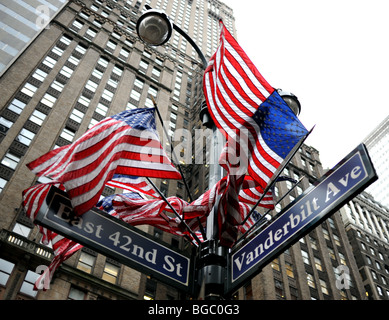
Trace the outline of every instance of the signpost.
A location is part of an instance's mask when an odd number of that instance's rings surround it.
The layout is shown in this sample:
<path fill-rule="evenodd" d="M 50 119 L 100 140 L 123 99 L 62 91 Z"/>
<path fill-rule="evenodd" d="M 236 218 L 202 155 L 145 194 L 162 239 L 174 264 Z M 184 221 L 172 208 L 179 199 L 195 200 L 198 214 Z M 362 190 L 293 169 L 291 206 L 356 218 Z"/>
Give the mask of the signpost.
<path fill-rule="evenodd" d="M 233 248 L 228 258 L 228 278 L 227 285 L 225 290 L 226 294 L 232 293 L 243 284 L 260 272 L 263 267 L 323 221 L 370 184 L 378 178 L 370 160 L 365 146 L 361 144 L 335 167 L 322 177 L 316 186 L 307 190 L 298 198 L 286 208 L 254 237 L 237 248 Z"/>
<path fill-rule="evenodd" d="M 362 143 L 336 166 L 325 174 L 314 186 L 307 190 L 298 198 L 252 236 L 249 237 L 226 254 L 228 266 L 220 265 L 226 275 L 224 286 L 224 296 L 227 297 L 261 271 L 263 267 L 317 226 L 378 178 L 365 147 Z M 175 249 L 134 227 L 97 209 L 91 210 L 79 217 L 74 215 L 70 201 L 65 192 L 53 187 L 49 193 L 36 218 L 37 223 L 64 236 L 90 248 L 102 254 L 113 258 L 141 272 L 152 276 L 165 283 L 191 295 L 197 295 L 201 281 L 198 277 L 204 276 L 201 266 L 201 252 L 190 255 Z"/>
<path fill-rule="evenodd" d="M 65 193 L 56 188 L 51 188 L 45 202 L 36 218 L 37 223 L 66 237 L 125 264 L 141 272 L 153 277 L 184 292 L 193 293 L 193 282 L 194 261 L 189 256 L 164 243 L 160 242 L 150 235 L 132 226 L 97 209 L 91 210 L 79 217 L 74 215 L 70 201 Z"/>

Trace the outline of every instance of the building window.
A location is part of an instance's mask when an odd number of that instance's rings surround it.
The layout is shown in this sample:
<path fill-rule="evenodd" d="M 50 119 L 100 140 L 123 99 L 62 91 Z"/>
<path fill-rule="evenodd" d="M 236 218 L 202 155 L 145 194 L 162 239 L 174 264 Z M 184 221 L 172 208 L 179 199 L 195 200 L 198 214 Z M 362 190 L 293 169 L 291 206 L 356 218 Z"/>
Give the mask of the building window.
<path fill-rule="evenodd" d="M 320 284 L 322 293 L 328 295 L 329 295 L 329 293 L 328 289 L 327 284 L 324 280 L 320 279 Z"/>
<path fill-rule="evenodd" d="M 347 294 L 344 290 L 340 290 L 341 300 L 349 300 L 347 298 Z"/>
<path fill-rule="evenodd" d="M 8 181 L 2 178 L 0 178 L 0 193 L 2 192 L 5 187 L 5 185 L 6 185 Z"/>
<path fill-rule="evenodd" d="M 294 278 L 294 273 L 292 264 L 291 264 L 287 262 L 285 263 L 286 269 L 286 273 L 288 277 L 293 278 Z"/>
<path fill-rule="evenodd" d="M 77 265 L 77 269 L 79 269 L 87 273 L 92 273 L 93 268 L 96 260 L 96 257 L 84 251 L 82 251 Z"/>
<path fill-rule="evenodd" d="M 284 294 L 283 283 L 280 281 L 276 279 L 274 280 L 275 284 L 275 291 L 277 296 L 281 298 L 284 298 Z"/>
<path fill-rule="evenodd" d="M 86 292 L 74 287 L 71 287 L 69 292 L 68 299 L 69 300 L 84 300 L 87 294 Z"/>
<path fill-rule="evenodd" d="M 85 36 L 85 37 L 89 39 L 93 39 L 97 34 L 97 31 L 91 28 L 89 28 L 86 33 Z"/>
<path fill-rule="evenodd" d="M 273 270 L 280 271 L 280 265 L 278 257 L 277 259 L 274 259 L 271 264 Z"/>
<path fill-rule="evenodd" d="M 309 237 L 309 241 L 311 245 L 311 248 L 315 250 L 318 250 L 317 243 L 316 239 L 310 236 Z"/>
<path fill-rule="evenodd" d="M 320 259 L 316 257 L 314 258 L 315 262 L 315 266 L 317 270 L 322 271 L 323 271 L 322 263 Z"/>
<path fill-rule="evenodd" d="M 161 72 L 161 70 L 157 68 L 153 68 L 152 72 L 152 76 L 156 78 L 157 79 L 159 79 Z"/>
<path fill-rule="evenodd" d="M 6 260 L 0 258 L 0 285 L 6 286 L 8 280 L 12 272 L 15 265 L 12 263 Z"/>
<path fill-rule="evenodd" d="M 35 133 L 32 132 L 24 128 L 20 131 L 20 132 L 17 138 L 16 139 L 21 143 L 27 146 L 28 146 L 32 143 L 31 142 L 35 136 Z"/>
<path fill-rule="evenodd" d="M 108 107 L 100 103 L 99 102 L 95 110 L 95 111 L 103 116 L 106 116 L 108 109 Z"/>
<path fill-rule="evenodd" d="M 115 94 L 110 91 L 106 89 L 105 88 L 102 94 L 102 98 L 103 98 L 108 101 L 111 102 L 114 95 Z"/>
<path fill-rule="evenodd" d="M 32 97 L 36 91 L 37 89 L 38 88 L 29 83 L 26 83 L 24 87 L 21 89 L 21 93 L 22 92 L 30 97 Z"/>
<path fill-rule="evenodd" d="M 323 228 L 322 231 L 323 229 L 323 234 L 325 239 L 328 240 L 330 240 L 330 238 L 328 230 L 327 230 Z"/>
<path fill-rule="evenodd" d="M 16 223 L 12 231 L 27 238 L 32 230 L 32 228 L 26 226 L 19 223 Z"/>
<path fill-rule="evenodd" d="M 38 68 L 32 76 L 33 77 L 38 80 L 42 82 L 43 82 L 46 77 L 48 74 L 45 72 L 39 69 Z"/>
<path fill-rule="evenodd" d="M 57 61 L 53 59 L 52 58 L 47 56 L 42 62 L 42 63 L 51 69 L 54 67 Z"/>
<path fill-rule="evenodd" d="M 0 132 L 4 134 L 12 127 L 13 123 L 13 122 L 6 119 L 2 117 L 0 117 Z"/>
<path fill-rule="evenodd" d="M 57 99 L 51 95 L 47 93 L 43 96 L 43 97 L 40 102 L 49 107 L 52 108 Z"/>
<path fill-rule="evenodd" d="M 63 67 L 60 71 L 59 73 L 66 77 L 66 78 L 70 78 L 73 72 L 73 70 L 66 66 L 63 66 Z"/>
<path fill-rule="evenodd" d="M 307 274 L 307 280 L 308 286 L 312 288 L 316 288 L 315 282 L 314 280 L 314 276 L 312 274 L 308 273 Z"/>
<path fill-rule="evenodd" d="M 307 252 L 303 250 L 301 250 L 302 258 L 303 258 L 303 262 L 308 265 L 310 265 L 310 262 L 308 252 Z"/>
<path fill-rule="evenodd" d="M 112 73 L 117 75 L 117 76 L 121 77 L 121 76 L 123 72 L 123 68 L 119 66 L 115 65 L 112 71 Z"/>
<path fill-rule="evenodd" d="M 45 114 L 37 110 L 34 110 L 34 111 L 30 117 L 29 120 L 36 124 L 40 126 L 42 125 L 44 120 L 45 120 L 46 116 Z"/>
<path fill-rule="evenodd" d="M 147 70 L 149 65 L 146 61 L 142 60 L 140 62 L 139 69 L 140 69 L 139 71 L 143 73 L 145 73 Z"/>
<path fill-rule="evenodd" d="M 144 297 L 144 300 L 154 300 L 155 298 L 157 283 L 156 281 L 148 277 L 146 280 L 146 285 Z"/>
<path fill-rule="evenodd" d="M 9 152 L 7 152 L 4 157 L 0 164 L 2 164 L 14 170 L 15 170 L 21 158 Z"/>
<path fill-rule="evenodd" d="M 72 130 L 66 127 L 65 127 L 60 135 L 61 137 L 70 142 L 72 142 L 75 136 L 75 132 Z"/>
<path fill-rule="evenodd" d="M 8 109 L 18 114 L 22 114 L 21 113 L 26 105 L 26 103 L 24 103 L 21 101 L 17 99 L 14 99 L 7 108 Z"/>
<path fill-rule="evenodd" d="M 339 237 L 335 234 L 333 234 L 333 238 L 335 243 L 337 246 L 341 246 L 340 240 Z"/>
<path fill-rule="evenodd" d="M 344 255 L 344 253 L 343 255 L 340 251 L 339 254 L 341 264 L 346 265 L 346 259 Z"/>
<path fill-rule="evenodd" d="M 138 92 L 134 90 L 132 90 L 130 96 L 130 98 L 136 100 L 134 101 L 139 101 L 140 99 L 141 94 Z"/>
<path fill-rule="evenodd" d="M 104 267 L 102 279 L 111 283 L 116 284 L 120 268 L 112 263 L 106 262 Z"/>
<path fill-rule="evenodd" d="M 71 119 L 78 123 L 81 123 L 84 116 L 84 113 L 76 109 L 73 109 L 71 116 L 70 114 L 70 119 Z"/>
<path fill-rule="evenodd" d="M 34 286 L 35 283 L 39 276 L 40 275 L 36 273 L 29 270 L 27 273 L 22 285 L 20 289 L 20 293 L 25 294 L 27 295 L 35 298 L 38 292 L 38 291 L 33 290 Z"/>

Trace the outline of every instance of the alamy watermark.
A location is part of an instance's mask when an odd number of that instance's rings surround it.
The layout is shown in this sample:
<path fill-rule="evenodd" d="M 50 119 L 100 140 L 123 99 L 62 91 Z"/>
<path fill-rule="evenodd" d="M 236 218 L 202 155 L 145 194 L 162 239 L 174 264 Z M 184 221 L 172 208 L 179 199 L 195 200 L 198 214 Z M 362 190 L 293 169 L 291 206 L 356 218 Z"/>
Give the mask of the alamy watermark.
<path fill-rule="evenodd" d="M 39 30 L 43 29 L 43 28 L 47 29 L 51 28 L 49 27 L 50 17 L 50 10 L 49 6 L 45 5 L 41 5 L 37 7 L 36 6 L 35 13 L 37 14 L 37 18 L 36 19 L 35 24 Z"/>
<path fill-rule="evenodd" d="M 336 282 L 335 284 L 337 289 L 340 290 L 345 289 L 349 289 L 350 287 L 351 281 L 350 272 L 349 268 L 345 265 L 340 265 L 335 269 L 334 269 L 336 277 Z"/>
<path fill-rule="evenodd" d="M 50 274 L 50 269 L 45 265 L 40 265 L 36 268 L 35 273 L 39 274 L 39 276 L 36 281 L 35 283 L 35 287 L 39 290 L 46 290 L 50 289 L 50 283 L 51 279 Z"/>

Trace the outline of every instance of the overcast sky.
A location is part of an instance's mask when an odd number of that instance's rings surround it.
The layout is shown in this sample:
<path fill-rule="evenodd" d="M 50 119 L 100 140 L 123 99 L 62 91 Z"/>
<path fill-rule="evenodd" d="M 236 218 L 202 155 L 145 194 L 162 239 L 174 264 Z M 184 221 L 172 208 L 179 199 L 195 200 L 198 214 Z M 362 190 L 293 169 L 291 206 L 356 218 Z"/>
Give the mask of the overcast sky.
<path fill-rule="evenodd" d="M 299 99 L 302 106 L 300 119 L 308 130 L 317 125 L 306 143 L 319 151 L 324 169 L 333 167 L 351 151 L 389 115 L 389 0 L 321 0 L 221 0 L 234 10 L 238 42 L 264 77 L 273 87 L 294 93 Z"/>

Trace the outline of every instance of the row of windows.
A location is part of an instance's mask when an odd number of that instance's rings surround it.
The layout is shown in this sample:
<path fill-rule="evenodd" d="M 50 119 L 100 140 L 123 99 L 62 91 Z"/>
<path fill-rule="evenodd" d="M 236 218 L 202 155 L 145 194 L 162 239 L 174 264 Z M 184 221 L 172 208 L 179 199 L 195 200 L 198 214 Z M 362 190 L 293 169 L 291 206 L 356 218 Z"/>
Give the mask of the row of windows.
<path fill-rule="evenodd" d="M 19 293 L 35 298 L 38 292 L 33 290 L 34 286 L 34 284 L 39 276 L 38 274 L 30 270 L 28 270 L 25 276 L 22 284 L 19 290 Z M 15 264 L 9 261 L 0 258 L 0 286 L 6 286 L 8 281 L 11 276 L 12 273 L 15 268 Z"/>
<path fill-rule="evenodd" d="M 5 109 L 8 113 L 8 119 L 5 112 L 0 118 L 1 131 L 6 134 L 13 124 L 25 108 L 40 86 L 57 63 L 68 46 L 73 39 L 63 35 L 42 62 L 23 86 L 20 91 Z M 51 110 L 62 91 L 64 87 L 64 83 L 70 78 L 79 61 L 77 57 L 81 54 L 85 53 L 86 49 L 81 46 L 77 46 L 72 54 L 59 71 L 59 77 L 62 76 L 61 80 L 57 77 L 50 85 L 45 94 L 43 95 L 35 109 L 31 114 L 26 123 L 14 140 L 27 147 L 29 146 L 42 125 L 48 114 Z M 1 160 L 1 164 L 10 169 L 15 170 L 21 159 L 22 155 L 10 148 Z M 8 180 L 2 177 L 0 180 L 0 192 L 3 190 Z M 32 130 L 30 123 L 35 125 Z"/>
<path fill-rule="evenodd" d="M 355 202 L 350 202 L 344 206 L 346 212 L 352 223 L 357 225 L 361 228 L 367 230 L 367 231 L 380 237 L 389 242 L 388 232 L 389 228 L 389 225 L 387 220 L 381 218 L 380 215 L 375 215 L 374 212 L 369 211 L 366 207 L 362 207 L 359 203 Z"/>
<path fill-rule="evenodd" d="M 39 291 L 33 290 L 35 283 L 39 276 L 39 274 L 33 271 L 28 270 L 25 276 L 22 284 L 18 292 L 22 294 L 35 299 Z M 9 280 L 15 267 L 15 264 L 9 261 L 0 258 L 0 286 L 6 287 Z M 116 284 L 119 275 L 120 267 L 113 263 L 106 261 L 104 266 L 103 273 L 101 277 L 104 280 L 111 283 Z M 93 267 L 95 257 L 92 256 L 84 252 L 81 252 L 81 255 L 77 264 L 76 268 L 85 272 L 90 273 Z M 68 297 L 69 300 L 83 300 L 86 296 L 86 292 L 76 287 L 71 287 Z"/>

